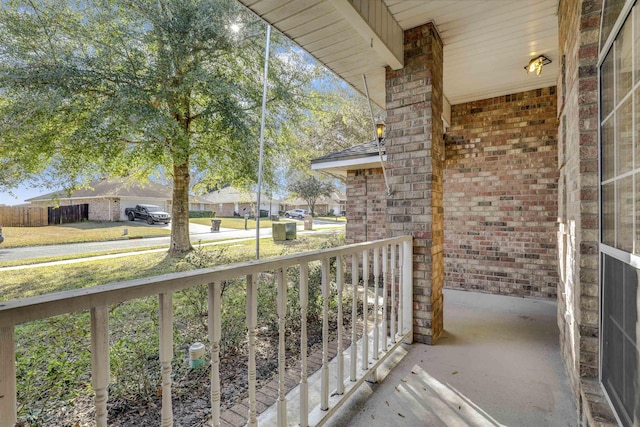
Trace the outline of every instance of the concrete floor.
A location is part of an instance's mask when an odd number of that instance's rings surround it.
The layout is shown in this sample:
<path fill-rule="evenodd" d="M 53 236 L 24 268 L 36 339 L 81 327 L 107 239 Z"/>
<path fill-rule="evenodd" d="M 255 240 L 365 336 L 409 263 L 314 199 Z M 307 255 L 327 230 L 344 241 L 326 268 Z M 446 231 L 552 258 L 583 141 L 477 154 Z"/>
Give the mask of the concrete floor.
<path fill-rule="evenodd" d="M 387 377 L 378 384 L 365 383 L 344 405 L 327 425 L 334 426 L 531 426 L 578 426 L 577 412 L 561 359 L 556 321 L 556 305 L 554 301 L 509 297 L 450 290 L 445 290 L 445 332 L 436 346 L 429 346 L 421 344 L 403 345 L 379 372 Z"/>

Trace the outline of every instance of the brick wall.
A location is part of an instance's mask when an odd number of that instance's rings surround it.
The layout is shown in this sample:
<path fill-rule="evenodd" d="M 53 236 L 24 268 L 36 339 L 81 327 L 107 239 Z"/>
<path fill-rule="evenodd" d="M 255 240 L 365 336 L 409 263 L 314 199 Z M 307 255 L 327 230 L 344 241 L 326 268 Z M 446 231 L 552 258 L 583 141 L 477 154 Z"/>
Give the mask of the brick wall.
<path fill-rule="evenodd" d="M 551 87 L 452 106 L 451 123 L 446 136 L 446 163 L 444 189 L 445 231 L 445 286 L 450 288 L 526 296 L 555 297 L 558 279 L 556 254 L 557 228 L 557 146 L 556 87 Z"/>
<path fill-rule="evenodd" d="M 442 204 L 443 162 L 444 152 L 442 115 L 443 107 L 442 83 L 443 79 L 443 53 L 442 42 L 435 26 L 430 23 L 404 31 L 404 68 L 397 70 L 386 69 L 386 102 L 388 133 L 386 144 L 387 164 L 391 193 L 387 201 L 387 216 L 390 236 L 413 235 L 413 306 L 414 312 L 413 329 L 415 341 L 431 344 L 437 340 L 443 329 L 442 288 L 444 279 L 443 256 L 443 217 Z"/>
<path fill-rule="evenodd" d="M 347 176 L 346 237 L 346 243 L 349 244 L 381 239 L 387 237 L 386 214 L 386 192 L 384 179 L 381 168 L 358 170 L 349 171 Z"/>
<path fill-rule="evenodd" d="M 558 320 L 561 348 L 571 384 L 576 396 L 583 426 L 617 424 L 598 383 L 599 369 L 599 325 L 598 232 L 598 86 L 597 69 L 601 0 L 560 0 L 559 5 L 559 43 L 562 67 L 558 78 L 559 134 L 558 157 L 559 173 L 559 241 L 560 288 L 558 292 Z"/>

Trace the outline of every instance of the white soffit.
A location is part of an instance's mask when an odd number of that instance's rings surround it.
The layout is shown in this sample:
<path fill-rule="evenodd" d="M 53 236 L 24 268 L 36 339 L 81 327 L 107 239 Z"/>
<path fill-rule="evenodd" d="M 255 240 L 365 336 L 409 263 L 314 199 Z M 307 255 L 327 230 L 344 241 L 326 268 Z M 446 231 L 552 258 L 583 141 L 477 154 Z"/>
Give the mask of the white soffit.
<path fill-rule="evenodd" d="M 557 0 L 353 0 L 238 0 L 243 4 L 294 41 L 333 71 L 363 93 L 362 73 L 366 74 L 371 97 L 380 107 L 385 105 L 384 66 L 389 65 L 396 69 L 398 64 L 394 59 L 394 20 L 403 31 L 431 21 L 436 25 L 444 44 L 444 93 L 451 105 L 555 85 L 560 61 L 558 54 Z M 541 54 L 548 57 L 554 62 L 544 67 L 541 77 L 527 74 L 524 67 L 530 59 Z M 373 22 L 370 33 L 366 28 L 366 22 Z"/>

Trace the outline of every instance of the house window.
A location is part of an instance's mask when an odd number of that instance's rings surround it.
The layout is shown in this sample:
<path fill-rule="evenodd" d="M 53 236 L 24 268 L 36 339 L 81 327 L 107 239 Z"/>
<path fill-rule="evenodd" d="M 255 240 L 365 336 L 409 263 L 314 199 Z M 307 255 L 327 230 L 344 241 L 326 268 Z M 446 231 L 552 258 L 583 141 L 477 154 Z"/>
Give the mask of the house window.
<path fill-rule="evenodd" d="M 603 4 L 601 35 L 601 49 L 599 63 L 600 97 L 600 155 L 601 295 L 601 382 L 622 426 L 631 426 L 640 419 L 640 381 L 638 365 L 640 358 L 640 325 L 638 321 L 640 258 L 640 5 L 632 7 L 633 1 L 607 0 Z"/>

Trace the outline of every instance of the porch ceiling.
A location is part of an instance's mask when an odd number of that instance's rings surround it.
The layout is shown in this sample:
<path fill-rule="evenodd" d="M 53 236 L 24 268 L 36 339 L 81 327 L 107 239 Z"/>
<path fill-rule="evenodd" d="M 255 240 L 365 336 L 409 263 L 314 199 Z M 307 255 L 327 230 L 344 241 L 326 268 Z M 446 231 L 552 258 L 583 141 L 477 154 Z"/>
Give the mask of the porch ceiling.
<path fill-rule="evenodd" d="M 470 0 L 466 1 L 446 0 L 423 1 L 399 0 L 297 0 L 293 2 L 285 0 L 238 0 L 291 39 L 357 89 L 363 93 L 362 73 L 366 74 L 371 97 L 380 107 L 385 104 L 384 67 L 400 68 L 402 62 L 400 29 L 405 30 L 431 21 L 436 24 L 444 44 L 444 93 L 451 104 L 455 104 L 554 85 L 560 61 L 558 55 L 557 0 Z M 523 69 L 529 60 L 540 54 L 548 56 L 553 62 L 545 67 L 541 76 L 529 75 Z"/>

